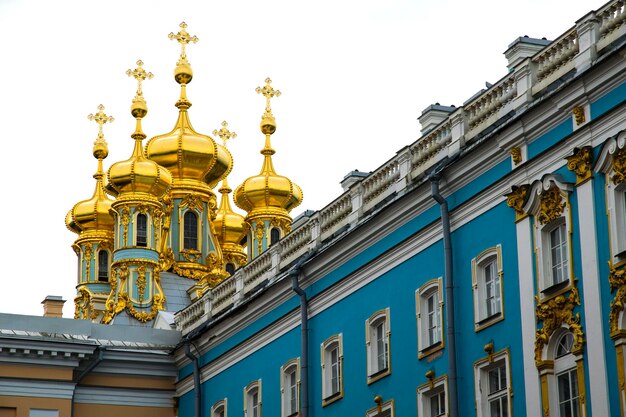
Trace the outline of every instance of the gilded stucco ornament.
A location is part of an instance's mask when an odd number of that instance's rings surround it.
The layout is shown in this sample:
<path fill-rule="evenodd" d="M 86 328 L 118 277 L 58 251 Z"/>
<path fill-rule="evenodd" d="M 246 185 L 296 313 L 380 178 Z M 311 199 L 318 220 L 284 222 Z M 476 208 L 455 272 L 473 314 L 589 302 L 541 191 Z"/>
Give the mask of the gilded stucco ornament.
<path fill-rule="evenodd" d="M 195 209 L 201 211 L 202 211 L 203 207 L 202 201 L 199 195 L 191 193 L 184 195 L 179 207 L 183 208 L 188 207 L 186 208 Z"/>
<path fill-rule="evenodd" d="M 138 298 L 140 303 L 143 303 L 145 294 L 146 284 L 147 286 L 146 275 L 146 269 L 144 265 L 141 265 L 137 270 L 138 274 L 136 282 L 138 290 Z"/>
<path fill-rule="evenodd" d="M 538 367 L 542 365 L 543 361 L 543 357 L 542 353 L 544 348 L 548 343 L 553 333 L 562 326 L 566 326 L 573 335 L 574 339 L 571 351 L 573 354 L 581 353 L 584 345 L 584 336 L 580 320 L 580 314 L 573 312 L 575 306 L 580 305 L 579 295 L 576 287 L 573 287 L 568 296 L 560 295 L 544 302 L 538 302 L 536 310 L 537 322 L 543 322 L 542 328 L 536 331 L 535 348 L 535 360 Z"/>
<path fill-rule="evenodd" d="M 507 201 L 507 205 L 515 210 L 516 216 L 516 222 L 521 220 L 527 217 L 527 213 L 524 212 L 523 207 L 526 201 L 528 193 L 530 186 L 527 184 L 519 186 L 511 186 L 511 192 L 505 194 Z"/>
<path fill-rule="evenodd" d="M 255 236 L 257 240 L 257 248 L 259 255 L 262 251 L 262 242 L 263 238 L 265 235 L 265 228 L 264 223 L 260 222 L 256 224 L 255 235 Z"/>
<path fill-rule="evenodd" d="M 81 286 L 77 289 L 78 295 L 74 298 L 75 308 L 74 319 L 80 319 L 85 320 L 89 319 L 96 313 L 93 302 L 92 298 L 92 294 L 86 286 Z"/>
<path fill-rule="evenodd" d="M 84 248 L 85 266 L 85 280 L 89 281 L 90 279 L 90 272 L 91 262 L 93 254 L 93 245 L 91 244 L 86 244 Z"/>
<path fill-rule="evenodd" d="M 578 126 L 584 123 L 585 121 L 585 115 L 584 108 L 581 106 L 577 106 L 573 108 L 572 113 L 573 113 L 576 125 Z"/>
<path fill-rule="evenodd" d="M 614 267 L 611 261 L 609 261 L 609 284 L 612 292 L 615 291 L 615 295 L 610 305 L 609 323 L 610 333 L 611 337 L 617 337 L 620 332 L 619 319 L 620 315 L 624 310 L 626 303 L 626 266 Z"/>
<path fill-rule="evenodd" d="M 576 185 L 581 184 L 592 177 L 593 152 L 591 146 L 586 146 L 582 148 L 574 148 L 573 155 L 566 157 L 568 169 L 576 174 Z"/>
<path fill-rule="evenodd" d="M 520 164 L 522 161 L 522 155 L 521 148 L 519 147 L 512 147 L 510 151 L 513 163 L 516 165 Z"/>
<path fill-rule="evenodd" d="M 557 187 L 553 187 L 541 195 L 539 210 L 536 219 L 542 224 L 547 224 L 561 217 L 564 211 L 566 204 L 562 194 Z"/>
<path fill-rule="evenodd" d="M 611 178 L 612 182 L 616 185 L 618 185 L 626 181 L 626 148 L 622 148 L 617 151 L 613 157 L 612 166 L 614 173 Z"/>
<path fill-rule="evenodd" d="M 195 249 L 184 249 L 179 252 L 183 255 L 183 257 L 189 262 L 195 262 L 200 258 L 201 254 L 201 252 Z"/>
<path fill-rule="evenodd" d="M 165 271 L 169 271 L 172 267 L 174 263 L 174 256 L 173 252 L 171 248 L 165 248 L 165 250 L 159 254 L 159 266 L 160 270 Z"/>
<path fill-rule="evenodd" d="M 130 223 L 130 211 L 128 207 L 123 207 L 121 213 L 121 222 L 123 226 L 123 238 L 122 242 L 124 247 L 127 243 L 128 233 L 128 227 Z"/>

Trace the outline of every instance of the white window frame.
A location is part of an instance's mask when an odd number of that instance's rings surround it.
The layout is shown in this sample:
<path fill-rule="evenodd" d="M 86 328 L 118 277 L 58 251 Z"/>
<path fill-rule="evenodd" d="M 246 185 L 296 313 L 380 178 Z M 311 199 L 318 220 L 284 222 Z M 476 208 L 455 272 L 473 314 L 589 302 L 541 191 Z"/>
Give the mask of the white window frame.
<path fill-rule="evenodd" d="M 443 291 L 442 278 L 440 277 L 427 282 L 416 291 L 416 315 L 418 339 L 418 358 L 420 359 L 444 348 L 443 326 L 444 322 L 443 311 Z M 436 322 L 436 327 L 439 341 L 434 342 L 429 340 L 429 318 L 434 318 Z M 434 293 L 437 297 L 437 304 L 434 311 L 428 311 L 428 300 Z"/>
<path fill-rule="evenodd" d="M 390 319 L 390 312 L 389 307 L 376 312 L 365 321 L 366 341 L 367 373 L 367 380 L 368 384 L 372 383 L 390 374 L 391 372 Z M 379 361 L 381 357 L 383 361 L 382 367 Z M 382 334 L 378 333 L 382 329 Z"/>
<path fill-rule="evenodd" d="M 244 396 L 244 416 L 247 417 L 262 417 L 262 383 L 261 379 L 254 381 L 250 382 L 243 390 Z M 253 396 L 256 390 L 257 394 L 257 405 L 258 411 L 257 416 L 255 416 L 253 410 L 249 409 L 253 406 Z"/>
<path fill-rule="evenodd" d="M 616 264 L 626 260 L 626 182 L 616 186 L 610 178 L 612 176 L 607 176 L 607 200 L 609 220 L 610 247 L 612 256 L 612 262 Z"/>
<path fill-rule="evenodd" d="M 132 226 L 132 242 L 131 246 L 140 248 L 144 248 L 151 249 L 153 244 L 152 237 L 152 217 L 148 211 L 143 212 L 135 209 L 132 217 L 133 221 Z M 141 213 L 146 216 L 146 246 L 138 246 L 137 242 L 138 222 L 138 217 Z"/>
<path fill-rule="evenodd" d="M 214 404 L 211 408 L 211 417 L 227 417 L 227 398 L 223 398 L 225 399 L 220 400 Z M 218 414 L 220 407 L 222 410 L 222 415 Z"/>
<path fill-rule="evenodd" d="M 490 413 L 490 404 L 493 399 L 506 398 L 507 401 L 506 416 L 512 416 L 511 392 L 512 392 L 509 351 L 506 349 L 478 361 L 474 364 L 475 388 L 475 397 L 477 417 L 492 417 Z M 490 394 L 489 389 L 489 372 L 503 366 L 506 373 L 506 387 L 501 392 Z"/>
<path fill-rule="evenodd" d="M 549 346 L 550 357 L 553 361 L 553 368 L 548 376 L 548 385 L 550 412 L 550 416 L 561 417 L 560 412 L 560 396 L 558 382 L 560 376 L 566 374 L 574 374 L 574 379 L 576 383 L 577 391 L 578 408 L 577 412 L 579 417 L 583 416 L 581 408 L 580 386 L 578 386 L 578 371 L 576 361 L 576 356 L 571 351 L 563 356 L 557 357 L 556 352 L 562 338 L 569 334 L 572 338 L 573 344 L 573 334 L 568 330 L 563 329 L 554 334 L 551 339 L 553 341 L 552 346 Z"/>
<path fill-rule="evenodd" d="M 497 245 L 483 251 L 471 261 L 472 271 L 472 284 L 474 307 L 474 324 L 475 331 L 479 331 L 491 325 L 504 319 L 503 282 L 503 275 L 501 245 Z M 487 268 L 492 265 L 494 266 L 494 278 L 497 282 L 497 290 L 494 295 L 496 308 L 498 311 L 490 315 L 487 314 Z"/>
<path fill-rule="evenodd" d="M 281 404 L 281 414 L 283 417 L 298 416 L 300 415 L 300 385 L 301 383 L 300 358 L 294 358 L 283 365 L 280 369 Z M 295 392 L 296 393 L 292 393 L 289 378 L 295 372 Z M 291 410 L 290 408 L 292 399 L 294 394 L 295 394 L 295 402 L 296 410 Z"/>
<path fill-rule="evenodd" d="M 393 399 L 392 399 L 380 404 L 380 410 L 378 406 L 377 406 L 370 409 L 365 413 L 365 417 L 395 417 L 395 404 Z"/>
<path fill-rule="evenodd" d="M 322 379 L 322 406 L 326 406 L 344 397 L 343 386 L 343 353 L 342 334 L 340 333 L 329 338 L 321 344 L 321 357 Z M 338 391 L 332 391 L 332 380 L 334 372 L 338 372 Z M 332 351 L 337 348 L 337 364 L 332 364 Z"/>
<path fill-rule="evenodd" d="M 445 409 L 444 413 L 439 415 L 447 417 L 449 414 L 449 399 L 447 383 L 447 376 L 443 375 L 417 388 L 417 403 L 418 417 L 436 417 L 431 414 L 431 402 L 435 396 L 439 396 L 443 392 L 445 399 Z"/>

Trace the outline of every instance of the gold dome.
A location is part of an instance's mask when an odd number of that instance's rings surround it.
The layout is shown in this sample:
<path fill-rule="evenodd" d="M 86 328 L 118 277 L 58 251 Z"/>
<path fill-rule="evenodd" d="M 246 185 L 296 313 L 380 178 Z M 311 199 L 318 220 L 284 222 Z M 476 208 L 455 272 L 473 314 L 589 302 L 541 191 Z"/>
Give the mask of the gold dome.
<path fill-rule="evenodd" d="M 245 221 L 243 216 L 233 211 L 230 205 L 229 196 L 232 190 L 228 186 L 226 178 L 219 191 L 222 195 L 219 207 L 215 220 L 213 221 L 217 238 L 222 250 L 242 250 L 240 243 L 247 232 L 244 227 Z"/>
<path fill-rule="evenodd" d="M 212 189 L 231 172 L 233 161 L 229 151 L 209 136 L 197 133 L 193 128 L 189 119 L 188 110 L 192 105 L 186 96 L 186 85 L 193 79 L 193 73 L 186 56 L 185 45 L 199 41 L 197 37 L 189 35 L 186 30 L 187 25 L 183 22 L 180 26 L 181 30 L 176 34 L 170 33 L 169 38 L 177 40 L 181 44 L 182 50 L 174 74 L 175 81 L 181 85 L 181 95 L 175 106 L 179 109 L 179 115 L 175 127 L 171 132 L 151 138 L 146 145 L 146 156 L 166 168 L 171 172 L 176 183 L 181 184 L 189 180 L 205 182 Z"/>
<path fill-rule="evenodd" d="M 276 130 L 276 123 L 271 111 L 270 102 L 271 98 L 280 96 L 280 91 L 271 88 L 271 79 L 267 78 L 264 88 L 257 87 L 256 91 L 266 97 L 266 108 L 260 126 L 262 133 L 266 135 L 265 146 L 260 152 L 265 158 L 259 175 L 248 178 L 236 189 L 234 198 L 237 206 L 248 212 L 249 217 L 259 214 L 278 215 L 288 216 L 289 211 L 298 206 L 302 201 L 303 196 L 301 188 L 285 176 L 279 175 L 275 172 L 271 158 L 275 151 L 271 148 L 270 137 Z"/>
<path fill-rule="evenodd" d="M 109 212 L 113 200 L 109 199 L 104 190 L 103 181 L 104 175 L 102 167 L 102 160 L 108 156 L 108 148 L 102 132 L 102 125 L 108 122 L 112 122 L 113 118 L 105 115 L 103 111 L 105 106 L 99 105 L 99 112 L 95 115 L 89 115 L 89 120 L 95 120 L 99 125 L 99 133 L 93 148 L 93 155 L 98 161 L 98 166 L 97 171 L 93 176 L 96 180 L 96 186 L 91 199 L 80 201 L 67 213 L 65 222 L 68 229 L 78 234 L 85 232 L 108 232 L 112 233 L 114 228 L 114 219 Z"/>
<path fill-rule="evenodd" d="M 152 73 L 147 73 L 141 68 L 143 64 L 140 59 L 137 63 L 138 68 L 133 71 L 127 71 L 127 75 L 136 77 L 138 83 L 138 87 L 136 95 L 131 106 L 131 113 L 136 119 L 136 130 L 131 136 L 135 141 L 133 153 L 129 159 L 114 163 L 109 169 L 106 190 L 116 196 L 128 193 L 141 193 L 150 195 L 160 198 L 170 190 L 172 182 L 172 176 L 170 172 L 153 161 L 145 157 L 142 146 L 142 141 L 146 136 L 141 129 L 141 120 L 147 113 L 148 109 L 141 90 L 141 81 L 152 77 Z"/>

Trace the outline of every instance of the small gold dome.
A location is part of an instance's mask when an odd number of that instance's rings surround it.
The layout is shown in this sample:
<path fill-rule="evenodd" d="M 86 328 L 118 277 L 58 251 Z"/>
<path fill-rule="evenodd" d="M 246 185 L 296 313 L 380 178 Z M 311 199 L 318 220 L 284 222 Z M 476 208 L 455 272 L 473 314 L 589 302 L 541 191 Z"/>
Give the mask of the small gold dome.
<path fill-rule="evenodd" d="M 271 214 L 288 215 L 289 211 L 296 207 L 302 202 L 303 196 L 301 188 L 287 177 L 276 174 L 273 167 L 271 156 L 275 151 L 268 146 L 260 152 L 266 156 L 260 174 L 248 178 L 236 189 L 234 198 L 237 206 L 246 211 L 249 215 L 262 214 Z"/>
<path fill-rule="evenodd" d="M 233 211 L 230 205 L 229 195 L 232 190 L 229 188 L 226 179 L 219 191 L 222 195 L 220 204 L 214 223 L 217 238 L 222 250 L 233 250 L 244 251 L 240 244 L 246 233 L 244 226 L 245 221 L 243 216 Z"/>
<path fill-rule="evenodd" d="M 78 234 L 82 232 L 95 231 L 108 231 L 113 232 L 114 226 L 114 219 L 109 212 L 113 200 L 109 199 L 104 192 L 102 181 L 103 174 L 101 170 L 93 176 L 96 178 L 96 187 L 93 195 L 90 199 L 78 202 L 68 213 L 65 220 L 68 229 Z"/>

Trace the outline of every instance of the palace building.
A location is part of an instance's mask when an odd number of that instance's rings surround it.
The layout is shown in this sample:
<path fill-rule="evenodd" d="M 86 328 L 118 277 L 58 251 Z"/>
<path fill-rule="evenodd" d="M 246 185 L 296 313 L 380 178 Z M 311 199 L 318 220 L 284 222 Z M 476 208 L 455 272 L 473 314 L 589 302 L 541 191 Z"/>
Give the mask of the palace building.
<path fill-rule="evenodd" d="M 178 119 L 171 132 L 148 138 L 141 128 L 148 111 L 143 84 L 152 77 L 141 61 L 127 74 L 138 81 L 130 113 L 137 120 L 129 159 L 103 166 L 108 153 L 104 130 L 110 119 L 102 107 L 90 117 L 99 127 L 92 154 L 97 159 L 93 196 L 71 206 L 65 225 L 77 235 L 73 248 L 79 260 L 74 320 L 0 314 L 0 417 L 62 417 L 113 414 L 123 416 L 233 417 L 290 416 L 546 417 L 625 416 L 626 266 L 626 1 L 614 0 L 586 14 L 554 41 L 520 36 L 507 47 L 505 76 L 456 107 L 433 104 L 420 114 L 421 134 L 373 172 L 351 171 L 341 182 L 344 192 L 318 211 L 308 210 L 294 219 L 289 213 L 303 201 L 301 187 L 274 168 L 271 138 L 278 126 L 270 104 L 280 94 L 268 79 L 256 91 L 266 99 L 259 129 L 265 140 L 258 162 L 261 169 L 232 189 L 227 178 L 238 158 L 226 146 L 235 135 L 225 122 L 210 135 L 193 130 L 190 113 L 193 74 L 186 48 L 199 40 L 187 32 L 185 24 L 169 37 L 182 45 L 174 76 L 180 87 Z M 48 316 L 57 315 L 62 301 L 50 296 L 44 303 Z"/>

